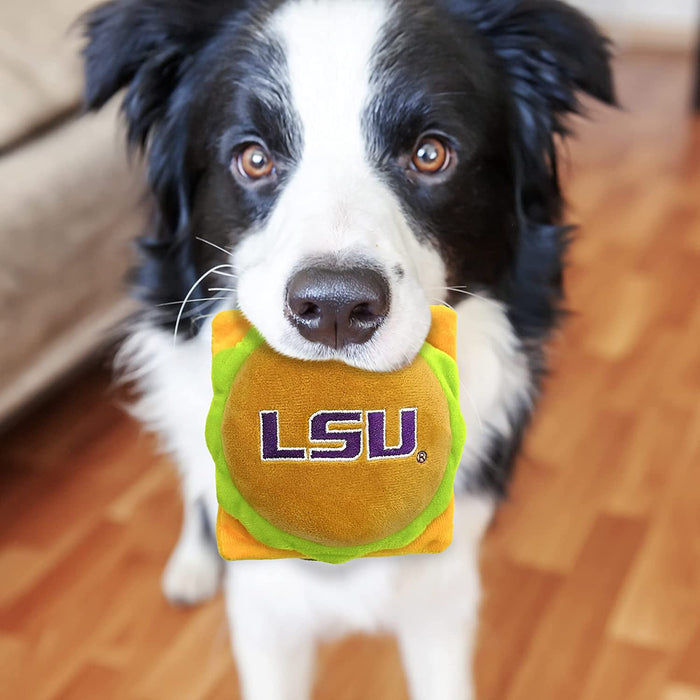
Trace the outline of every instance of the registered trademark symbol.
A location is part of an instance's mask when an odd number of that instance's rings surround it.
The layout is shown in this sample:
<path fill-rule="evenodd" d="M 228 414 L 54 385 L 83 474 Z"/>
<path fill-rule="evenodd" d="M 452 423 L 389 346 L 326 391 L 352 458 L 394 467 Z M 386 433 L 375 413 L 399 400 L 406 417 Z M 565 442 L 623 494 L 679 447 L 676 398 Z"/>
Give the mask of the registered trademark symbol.
<path fill-rule="evenodd" d="M 428 457 L 427 452 L 423 451 L 418 452 L 418 453 L 416 458 L 418 463 L 422 464 L 426 462 Z"/>

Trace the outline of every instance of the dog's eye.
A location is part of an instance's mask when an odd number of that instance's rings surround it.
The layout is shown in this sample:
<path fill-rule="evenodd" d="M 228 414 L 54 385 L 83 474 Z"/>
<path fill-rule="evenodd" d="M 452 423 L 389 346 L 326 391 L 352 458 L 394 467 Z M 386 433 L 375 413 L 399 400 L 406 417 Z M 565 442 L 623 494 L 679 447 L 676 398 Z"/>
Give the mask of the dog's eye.
<path fill-rule="evenodd" d="M 444 171 L 450 164 L 452 157 L 451 150 L 447 144 L 439 138 L 435 136 L 425 136 L 420 139 L 413 151 L 411 162 L 412 168 L 421 173 L 429 175 L 435 174 Z"/>
<path fill-rule="evenodd" d="M 269 152 L 260 144 L 254 143 L 246 146 L 237 154 L 235 161 L 235 165 L 240 175 L 251 180 L 259 180 L 273 174 L 275 170 L 275 164 Z"/>

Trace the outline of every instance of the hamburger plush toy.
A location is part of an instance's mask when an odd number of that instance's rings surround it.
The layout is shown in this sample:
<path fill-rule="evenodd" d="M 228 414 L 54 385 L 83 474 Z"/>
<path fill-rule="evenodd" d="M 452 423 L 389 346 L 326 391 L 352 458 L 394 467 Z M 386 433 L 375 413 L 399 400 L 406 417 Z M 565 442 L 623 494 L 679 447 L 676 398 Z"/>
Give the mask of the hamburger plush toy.
<path fill-rule="evenodd" d="M 441 552 L 451 543 L 453 523 L 453 482 L 465 441 L 465 428 L 458 401 L 459 383 L 456 362 L 456 314 L 446 307 L 432 307 L 432 328 L 419 354 L 409 366 L 391 373 L 368 372 L 337 362 L 314 362 L 291 359 L 272 350 L 239 311 L 225 311 L 216 316 L 213 323 L 213 400 L 206 427 L 207 444 L 215 462 L 219 509 L 216 534 L 220 555 L 229 560 L 298 557 L 337 564 L 358 557 Z"/>

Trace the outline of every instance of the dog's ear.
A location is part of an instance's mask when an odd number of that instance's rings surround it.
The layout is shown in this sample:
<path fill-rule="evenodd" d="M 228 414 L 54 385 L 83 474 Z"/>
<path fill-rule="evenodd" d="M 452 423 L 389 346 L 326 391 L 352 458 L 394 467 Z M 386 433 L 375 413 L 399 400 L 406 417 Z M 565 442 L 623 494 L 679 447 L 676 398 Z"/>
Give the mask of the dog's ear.
<path fill-rule="evenodd" d="M 581 112 L 577 92 L 584 92 L 604 103 L 612 105 L 616 102 L 612 77 L 610 43 L 590 20 L 577 10 L 557 0 L 526 0 L 503 2 L 498 0 L 482 4 L 482 13 L 478 23 L 480 31 L 485 35 L 502 61 L 511 82 L 524 125 L 543 128 L 559 133 L 567 133 L 563 118 L 566 114 Z"/>
<path fill-rule="evenodd" d="M 567 115 L 582 113 L 579 93 L 585 93 L 606 104 L 616 105 L 611 66 L 611 44 L 592 22 L 577 10 L 557 0 L 443 0 L 459 19 L 467 21 L 476 29 L 503 72 L 512 114 L 509 138 L 513 155 L 516 214 L 520 230 L 517 260 L 503 283 L 505 296 L 510 300 L 509 316 L 522 337 L 543 337 L 550 331 L 557 317 L 562 294 L 563 255 L 569 238 L 570 228 L 560 225 L 563 203 L 559 183 L 555 135 L 567 135 Z"/>
<path fill-rule="evenodd" d="M 127 138 L 131 147 L 149 148 L 148 177 L 158 204 L 158 237 L 168 241 L 186 230 L 189 217 L 189 201 L 195 175 L 185 166 L 187 145 L 182 121 L 186 121 L 189 102 L 186 79 L 201 50 L 212 40 L 228 18 L 245 6 L 247 0 L 111 0 L 84 15 L 81 21 L 86 41 L 83 51 L 85 70 L 85 107 L 91 110 L 99 109 L 121 89 L 126 88 L 122 108 L 127 125 Z M 180 87 L 185 93 L 178 97 Z"/>
<path fill-rule="evenodd" d="M 606 104 L 612 105 L 616 103 L 611 66 L 611 44 L 592 22 L 577 10 L 558 0 L 444 0 L 452 12 L 471 22 L 495 54 L 505 74 L 513 101 L 517 145 L 528 178 L 540 176 L 553 188 L 550 205 L 555 206 L 559 194 L 556 172 L 556 158 L 553 141 L 554 134 L 568 134 L 566 115 L 582 112 L 578 93 L 585 93 Z M 557 212 L 549 211 L 541 212 L 545 220 Z"/>
<path fill-rule="evenodd" d="M 243 2 L 215 0 L 111 0 L 86 13 L 80 20 L 86 40 L 83 52 L 85 71 L 85 85 L 84 100 L 86 108 L 92 110 L 99 109 L 122 88 L 127 88 L 122 108 L 128 124 L 128 137 L 131 144 L 144 146 L 151 130 L 165 115 L 172 95 L 188 65 L 199 50 L 219 30 L 221 18 L 228 12 L 232 12 Z"/>
<path fill-rule="evenodd" d="M 486 37 L 503 62 L 519 98 L 533 106 L 546 107 L 556 114 L 578 111 L 577 91 L 584 92 L 607 104 L 616 104 L 610 62 L 610 42 L 588 18 L 576 9 L 558 0 L 493 0 L 477 1 L 467 0 L 471 8 L 470 13 L 480 33 Z"/>

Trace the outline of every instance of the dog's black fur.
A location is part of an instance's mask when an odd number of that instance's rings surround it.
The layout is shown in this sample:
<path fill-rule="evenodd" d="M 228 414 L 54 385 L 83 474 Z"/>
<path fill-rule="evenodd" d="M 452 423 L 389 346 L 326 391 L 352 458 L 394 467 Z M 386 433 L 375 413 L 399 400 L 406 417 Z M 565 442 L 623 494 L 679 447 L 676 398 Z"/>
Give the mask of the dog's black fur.
<path fill-rule="evenodd" d="M 391 76 L 366 114 L 366 129 L 372 136 L 370 154 L 417 224 L 416 229 L 434 238 L 448 265 L 450 285 L 477 292 L 483 290 L 506 305 L 511 322 L 529 356 L 535 376 L 543 370 L 542 347 L 558 320 L 562 299 L 562 270 L 568 230 L 561 222 L 563 204 L 557 174 L 556 136 L 566 135 L 566 116 L 581 111 L 577 93 L 584 92 L 607 104 L 614 104 L 608 43 L 581 13 L 555 0 L 404 0 L 398 3 L 402 15 L 379 54 L 378 74 Z M 123 105 L 131 145 L 148 149 L 149 180 L 156 199 L 157 221 L 152 234 L 141 241 L 142 261 L 136 277 L 136 288 L 150 310 L 159 309 L 158 323 L 172 329 L 177 307 L 156 306 L 181 300 L 202 273 L 221 259 L 213 248 L 198 241 L 197 235 L 227 248 L 267 214 L 297 161 L 301 141 L 282 93 L 261 99 L 250 85 L 265 85 L 283 56 L 273 42 L 262 45 L 249 29 L 279 4 L 279 0 L 114 0 L 86 16 L 86 106 L 97 110 L 121 88 L 127 87 Z M 439 186 L 410 183 L 397 170 L 397 157 L 414 143 L 417 135 L 439 124 L 459 155 L 456 174 Z M 230 148 L 240 135 L 262 135 L 275 155 L 279 170 L 275 183 L 243 189 L 229 177 Z M 494 444 L 477 483 L 466 485 L 503 494 L 528 416 L 524 407 L 513 435 Z M 182 327 L 184 335 L 197 334 L 196 322 Z"/>

